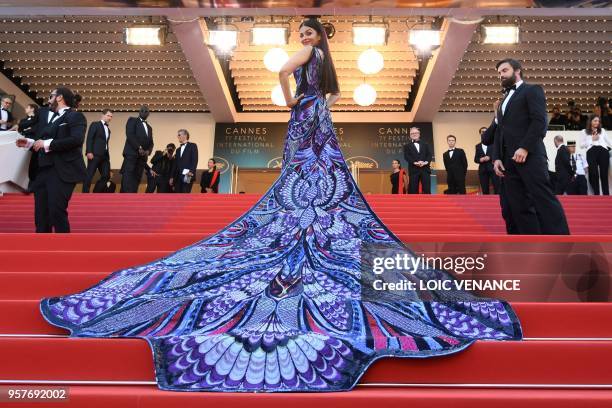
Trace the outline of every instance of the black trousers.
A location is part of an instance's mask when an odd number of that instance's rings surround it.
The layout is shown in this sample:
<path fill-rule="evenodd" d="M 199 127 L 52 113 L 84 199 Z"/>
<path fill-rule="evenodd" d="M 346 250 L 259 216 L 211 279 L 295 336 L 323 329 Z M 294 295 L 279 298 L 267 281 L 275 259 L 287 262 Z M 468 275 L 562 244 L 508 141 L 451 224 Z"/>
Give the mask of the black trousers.
<path fill-rule="evenodd" d="M 548 175 L 547 160 L 544 155 L 529 155 L 525 163 L 517 164 L 510 157 L 503 161 L 506 170 L 504 180 L 504 194 L 507 198 L 507 203 L 510 209 L 513 221 L 516 225 L 519 234 L 569 235 L 569 229 L 564 211 L 559 201 L 552 191 Z M 531 206 L 535 207 L 535 215 L 531 209 Z"/>
<path fill-rule="evenodd" d="M 417 194 L 419 190 L 419 183 L 421 183 L 422 189 L 422 194 L 431 194 L 430 169 L 423 167 L 424 168 L 411 169 L 409 176 L 409 185 L 408 194 Z"/>
<path fill-rule="evenodd" d="M 483 168 L 485 169 L 479 169 L 479 180 L 482 194 L 486 195 L 490 194 L 490 184 L 493 183 L 493 189 L 495 194 L 499 194 L 500 185 L 500 181 L 492 169 Z"/>
<path fill-rule="evenodd" d="M 35 224 L 37 233 L 70 233 L 70 228 L 67 209 L 70 199 L 75 187 L 76 183 L 68 183 L 62 180 L 54 166 L 45 167 L 39 168 L 36 178 L 33 184 L 33 188 L 35 203 Z"/>
<path fill-rule="evenodd" d="M 160 175 L 159 174 L 155 177 L 151 176 L 152 175 L 147 175 L 147 186 L 146 193 L 153 193 L 157 190 L 158 193 L 168 193 L 173 192 L 169 183 L 169 177 Z"/>
<path fill-rule="evenodd" d="M 447 194 L 466 194 L 466 190 L 465 185 L 466 174 L 458 170 L 451 169 L 447 171 L 447 179 L 448 189 Z"/>
<path fill-rule="evenodd" d="M 136 193 L 144 172 L 146 161 L 146 157 L 125 157 L 123 163 L 121 170 L 122 174 L 121 188 L 120 193 Z"/>
<path fill-rule="evenodd" d="M 610 195 L 609 188 L 608 174 L 609 170 L 609 162 L 610 158 L 608 150 L 601 146 L 593 146 L 587 151 L 586 155 L 588 166 L 588 170 L 589 182 L 595 195 L 600 195 L 600 189 L 599 184 L 601 180 L 601 190 L 603 195 Z"/>
<path fill-rule="evenodd" d="M 174 189 L 176 193 L 191 193 L 192 188 L 193 184 L 193 180 L 191 183 L 186 183 L 182 180 L 184 176 L 180 175 L 179 177 L 175 177 L 174 180 L 174 185 L 175 189 Z"/>
<path fill-rule="evenodd" d="M 568 195 L 587 195 L 588 191 L 587 181 L 585 175 L 577 175 L 574 179 L 570 181 L 566 190 Z"/>
<path fill-rule="evenodd" d="M 571 176 L 569 177 L 564 175 L 558 174 L 557 173 L 556 182 L 556 183 L 554 187 L 554 193 L 557 195 L 562 195 L 567 192 L 568 187 L 571 181 Z"/>
<path fill-rule="evenodd" d="M 103 156 L 94 156 L 92 160 L 88 160 L 87 166 L 86 177 L 85 181 L 83 182 L 83 186 L 82 193 L 89 193 L 91 182 L 97 170 L 100 174 L 100 179 L 96 182 L 96 186 L 93 191 L 99 191 L 100 186 L 105 185 L 110 178 L 110 161 L 108 155 Z"/>

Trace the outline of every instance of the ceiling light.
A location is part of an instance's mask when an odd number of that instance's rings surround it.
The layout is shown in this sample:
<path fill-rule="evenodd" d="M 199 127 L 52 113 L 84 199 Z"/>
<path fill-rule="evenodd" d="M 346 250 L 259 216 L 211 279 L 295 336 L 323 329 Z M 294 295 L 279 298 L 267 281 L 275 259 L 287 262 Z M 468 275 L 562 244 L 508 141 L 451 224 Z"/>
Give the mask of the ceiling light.
<path fill-rule="evenodd" d="M 251 45 L 286 45 L 288 42 L 289 32 L 287 26 L 254 26 L 251 32 Z"/>
<path fill-rule="evenodd" d="M 353 44 L 357 46 L 381 46 L 386 44 L 387 42 L 389 32 L 387 25 L 383 24 L 369 23 L 353 23 Z"/>
<path fill-rule="evenodd" d="M 375 74 L 379 72 L 383 69 L 384 65 L 384 59 L 381 53 L 375 50 L 370 48 L 370 49 L 363 51 L 360 55 L 357 62 L 358 67 L 363 74 L 370 75 Z"/>
<path fill-rule="evenodd" d="M 284 64 L 288 61 L 289 57 L 286 51 L 281 48 L 273 48 L 266 52 L 263 61 L 265 66 L 269 71 L 273 72 L 278 73 Z"/>
<path fill-rule="evenodd" d="M 409 43 L 420 51 L 429 51 L 434 49 L 440 46 L 440 30 L 422 29 L 411 29 L 409 35 Z"/>
<path fill-rule="evenodd" d="M 218 53 L 223 54 L 229 54 L 236 48 L 237 44 L 238 35 L 238 31 L 236 27 L 232 25 L 221 25 L 209 31 L 208 45 L 214 48 Z"/>
<path fill-rule="evenodd" d="M 507 25 L 496 24 L 492 25 L 481 25 L 481 33 L 483 40 L 483 44 L 515 44 L 519 42 L 519 27 L 515 25 Z"/>
<path fill-rule="evenodd" d="M 368 106 L 373 105 L 376 100 L 377 94 L 375 89 L 370 85 L 365 83 L 358 86 L 354 91 L 353 98 L 356 103 L 361 106 Z"/>
<path fill-rule="evenodd" d="M 124 42 L 129 45 L 161 45 L 164 43 L 166 30 L 165 26 L 132 26 L 124 29 Z"/>

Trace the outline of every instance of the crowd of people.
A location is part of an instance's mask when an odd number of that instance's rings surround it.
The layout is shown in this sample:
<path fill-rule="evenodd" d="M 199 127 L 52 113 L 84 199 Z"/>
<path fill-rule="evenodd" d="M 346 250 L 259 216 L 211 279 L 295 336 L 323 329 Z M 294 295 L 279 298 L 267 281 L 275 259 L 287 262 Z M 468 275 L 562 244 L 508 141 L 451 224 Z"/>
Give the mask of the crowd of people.
<path fill-rule="evenodd" d="M 555 104 L 549 125 L 563 125 L 569 130 L 581 130 L 578 145 L 586 152 L 585 157 L 576 151 L 577 140 L 569 140 L 566 146 L 561 135 L 553 138 L 557 152 L 556 157 L 550 159 L 555 161 L 555 172 L 549 172 L 549 183 L 556 195 L 587 195 L 589 184 L 594 195 L 609 195 L 608 175 L 610 164 L 610 154 L 612 143 L 606 132 L 606 123 L 610 123 L 612 112 L 607 98 L 599 97 L 593 114 L 588 117 L 582 114 L 572 101 L 567 105 L 573 108 L 561 115 L 559 107 Z M 411 142 L 404 146 L 404 158 L 408 164 L 408 172 L 403 168 L 399 159 L 392 160 L 392 171 L 390 178 L 392 194 L 431 194 L 430 184 L 431 162 L 433 157 L 431 147 L 420 139 L 420 130 L 414 126 L 410 131 Z M 443 153 L 443 161 L 448 186 L 443 194 L 466 194 L 466 181 L 468 164 L 465 151 L 456 146 L 457 138 L 453 135 L 447 135 L 448 150 Z M 491 193 L 491 185 L 493 193 L 498 194 L 500 189 L 500 178 L 494 171 L 492 156 L 489 149 L 493 146 L 480 142 L 475 147 L 474 163 L 478 164 L 478 170 L 480 193 L 486 195 Z M 571 120 L 565 121 L 573 117 L 580 118 L 580 128 L 574 129 Z M 488 128 L 481 127 L 479 131 L 481 140 Z M 583 115 L 585 119 L 582 127 Z"/>

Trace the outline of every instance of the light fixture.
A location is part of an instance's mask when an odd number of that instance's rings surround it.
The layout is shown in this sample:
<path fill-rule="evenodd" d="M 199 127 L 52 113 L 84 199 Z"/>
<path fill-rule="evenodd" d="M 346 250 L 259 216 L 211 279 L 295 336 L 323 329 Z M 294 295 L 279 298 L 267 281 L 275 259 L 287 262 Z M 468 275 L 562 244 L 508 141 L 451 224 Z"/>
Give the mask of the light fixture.
<path fill-rule="evenodd" d="M 288 41 L 289 34 L 288 27 L 284 26 L 253 26 L 251 33 L 251 45 L 286 45 Z"/>
<path fill-rule="evenodd" d="M 128 45 L 163 45 L 165 41 L 166 27 L 162 25 L 156 26 L 148 25 L 150 26 L 133 26 L 124 29 L 124 42 Z"/>
<path fill-rule="evenodd" d="M 282 88 L 280 84 L 278 84 L 272 89 L 271 94 L 271 98 L 273 103 L 277 106 L 281 107 L 285 107 L 287 106 Z M 291 92 L 293 95 L 293 91 L 291 88 Z"/>
<path fill-rule="evenodd" d="M 238 35 L 238 30 L 236 26 L 228 24 L 217 25 L 214 29 L 209 30 L 208 35 L 208 45 L 216 50 L 220 54 L 224 55 L 231 54 L 237 45 Z"/>
<path fill-rule="evenodd" d="M 484 44 L 517 44 L 519 41 L 519 28 L 517 25 L 505 24 L 488 24 L 486 25 L 481 25 L 481 34 Z"/>
<path fill-rule="evenodd" d="M 286 51 L 281 48 L 273 48 L 266 52 L 263 62 L 265 66 L 269 71 L 273 72 L 278 73 L 282 67 L 287 61 L 290 58 Z"/>
<path fill-rule="evenodd" d="M 409 35 L 409 43 L 419 51 L 423 52 L 427 52 L 435 49 L 440 46 L 440 30 L 424 29 L 411 29 Z"/>
<path fill-rule="evenodd" d="M 369 106 L 373 104 L 376 100 L 377 94 L 375 89 L 370 85 L 365 83 L 358 86 L 354 91 L 353 98 L 356 103 L 361 106 Z"/>
<path fill-rule="evenodd" d="M 362 52 L 359 57 L 357 62 L 359 70 L 363 73 L 367 75 L 375 74 L 379 72 L 383 69 L 384 65 L 384 59 L 381 53 L 371 48 Z"/>
<path fill-rule="evenodd" d="M 352 27 L 353 29 L 353 44 L 357 46 L 381 46 L 387 43 L 389 32 L 387 25 L 379 23 L 354 23 Z"/>

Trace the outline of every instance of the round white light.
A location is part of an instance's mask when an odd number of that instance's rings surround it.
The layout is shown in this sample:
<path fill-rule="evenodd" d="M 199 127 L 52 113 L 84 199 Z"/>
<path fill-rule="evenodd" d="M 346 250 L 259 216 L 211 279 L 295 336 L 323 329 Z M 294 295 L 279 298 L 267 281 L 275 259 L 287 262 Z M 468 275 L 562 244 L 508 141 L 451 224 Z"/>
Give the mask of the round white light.
<path fill-rule="evenodd" d="M 264 59 L 264 64 L 267 69 L 272 72 L 279 72 L 282 67 L 287 61 L 289 57 L 286 51 L 280 48 L 272 48 L 265 54 Z"/>
<path fill-rule="evenodd" d="M 374 49 L 368 49 L 361 53 L 358 59 L 358 67 L 361 72 L 367 75 L 375 74 L 379 72 L 383 69 L 384 65 L 384 59 L 381 53 L 380 53 Z"/>
<path fill-rule="evenodd" d="M 376 100 L 377 95 L 375 89 L 371 85 L 367 84 L 360 84 L 355 90 L 353 96 L 354 101 L 361 106 L 369 106 L 373 104 Z"/>
<path fill-rule="evenodd" d="M 278 106 L 284 107 L 286 106 L 286 102 L 284 96 L 281 85 L 279 84 L 272 89 L 271 94 L 271 98 L 273 103 Z"/>

